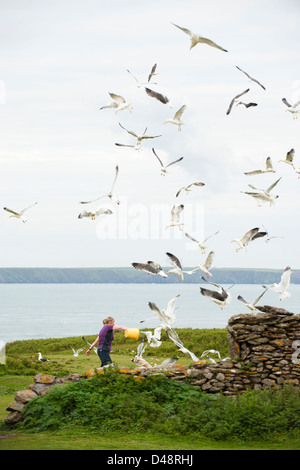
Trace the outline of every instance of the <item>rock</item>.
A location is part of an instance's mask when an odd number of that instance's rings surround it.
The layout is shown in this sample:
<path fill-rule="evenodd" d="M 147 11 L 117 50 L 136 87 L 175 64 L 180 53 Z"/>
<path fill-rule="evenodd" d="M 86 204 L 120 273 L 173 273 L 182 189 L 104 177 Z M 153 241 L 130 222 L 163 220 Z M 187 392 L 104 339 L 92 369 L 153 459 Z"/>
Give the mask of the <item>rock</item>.
<path fill-rule="evenodd" d="M 16 424 L 21 421 L 22 421 L 23 417 L 22 414 L 16 411 L 11 413 L 10 413 L 4 420 L 7 425 L 11 425 Z"/>
<path fill-rule="evenodd" d="M 27 389 L 29 390 L 25 390 L 19 391 L 16 393 L 14 398 L 16 402 L 19 402 L 24 404 L 37 397 L 37 394 L 31 390 Z"/>
<path fill-rule="evenodd" d="M 36 383 L 47 384 L 52 384 L 55 382 L 56 378 L 55 376 L 47 374 L 42 373 L 38 373 L 34 378 L 34 380 Z"/>
<path fill-rule="evenodd" d="M 20 402 L 12 402 L 7 406 L 6 411 L 14 412 L 16 411 L 20 413 L 23 409 L 24 408 L 24 404 Z"/>

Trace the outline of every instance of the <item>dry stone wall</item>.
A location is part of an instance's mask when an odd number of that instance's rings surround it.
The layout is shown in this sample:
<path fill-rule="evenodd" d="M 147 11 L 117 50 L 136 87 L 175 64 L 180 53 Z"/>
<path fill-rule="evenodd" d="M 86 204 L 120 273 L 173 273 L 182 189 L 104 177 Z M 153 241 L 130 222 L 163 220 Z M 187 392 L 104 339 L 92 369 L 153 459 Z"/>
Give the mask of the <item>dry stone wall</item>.
<path fill-rule="evenodd" d="M 198 386 L 204 391 L 210 393 L 222 393 L 226 395 L 235 395 L 248 389 L 259 390 L 271 387 L 280 388 L 285 384 L 289 384 L 300 387 L 300 315 L 295 315 L 285 310 L 263 305 L 258 313 L 233 315 L 229 320 L 227 327 L 230 358 L 216 363 L 212 363 L 206 360 L 201 360 L 194 363 L 189 367 L 176 364 L 163 370 L 158 366 L 150 368 L 121 368 L 118 372 L 132 376 L 137 380 L 144 380 L 150 375 L 162 374 L 170 379 L 187 382 L 192 386 Z M 34 379 L 34 383 L 28 389 L 17 392 L 15 396 L 15 402 L 10 403 L 7 408 L 10 413 L 4 422 L 8 424 L 14 424 L 22 420 L 22 412 L 25 404 L 32 399 L 49 391 L 53 386 L 63 383 L 77 381 L 90 378 L 96 373 L 104 373 L 104 368 L 96 370 L 88 370 L 84 376 L 75 373 L 63 378 L 59 378 L 45 374 L 37 374 Z"/>

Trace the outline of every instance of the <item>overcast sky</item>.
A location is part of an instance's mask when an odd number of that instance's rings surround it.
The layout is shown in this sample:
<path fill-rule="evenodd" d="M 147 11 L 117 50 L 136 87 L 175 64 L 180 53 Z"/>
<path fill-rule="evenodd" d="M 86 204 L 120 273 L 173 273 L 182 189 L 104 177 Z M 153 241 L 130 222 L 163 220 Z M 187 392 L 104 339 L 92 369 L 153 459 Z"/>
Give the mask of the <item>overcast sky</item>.
<path fill-rule="evenodd" d="M 199 239 L 219 230 L 218 235 L 209 240 L 209 249 L 215 251 L 215 267 L 300 268 L 299 231 L 299 208 L 300 180 L 291 167 L 281 162 L 291 148 L 295 148 L 294 165 L 300 169 L 300 119 L 294 119 L 281 100 L 285 96 L 291 103 L 300 98 L 300 37 L 299 22 L 300 6 L 298 0 L 184 0 L 123 1 L 113 0 L 51 0 L 2 0 L 0 4 L 0 133 L 1 267 L 77 267 L 130 266 L 133 261 L 155 260 L 163 265 L 167 264 L 166 251 L 174 253 L 186 267 L 204 262 L 204 255 L 176 228 L 166 229 L 173 204 L 184 204 L 184 230 Z M 116 164 L 119 172 L 114 191 L 122 203 L 118 206 L 105 198 L 87 207 L 109 207 L 114 214 L 94 220 L 77 218 L 84 208 L 79 202 L 107 194 L 114 179 Z M 263 238 L 249 245 L 247 253 L 235 252 L 236 245 L 230 242 L 254 227 L 265 228 L 273 238 L 266 244 Z M 249 190 L 249 184 L 265 189 L 282 176 L 272 193 L 280 195 L 273 206 L 258 207 L 256 200 L 240 192 Z M 155 62 L 158 74 L 152 80 L 158 83 L 151 88 L 168 96 L 172 105 L 160 103 L 139 88 L 127 69 L 141 81 L 145 81 Z M 200 43 L 191 50 L 189 37 L 170 23 L 185 27 L 216 42 L 229 52 L 225 52 Z M 122 95 L 132 103 L 132 113 L 127 109 L 116 114 L 114 109 L 99 109 L 110 102 L 109 91 Z M 147 126 L 147 135 L 161 137 L 143 141 L 142 151 L 119 147 L 114 143 L 135 144 L 135 139 L 119 126 L 119 122 L 129 130 L 141 135 Z M 250 91 L 241 100 L 258 103 L 256 107 L 234 106 L 230 115 L 225 114 L 231 99 L 249 87 Z M 152 146 L 165 163 L 183 157 L 182 161 L 172 167 L 166 176 L 161 176 L 159 164 L 151 150 Z M 245 177 L 244 172 L 264 167 L 269 155 L 277 172 Z M 35 202 L 39 203 L 26 212 L 27 223 L 10 217 L 4 206 L 17 211 Z M 163 124 L 185 103 L 181 133 L 173 124 Z M 205 182 L 205 186 L 193 188 L 189 195 L 182 193 L 176 198 L 177 189 L 197 181 Z M 236 65 L 264 84 L 266 90 L 248 80 Z"/>

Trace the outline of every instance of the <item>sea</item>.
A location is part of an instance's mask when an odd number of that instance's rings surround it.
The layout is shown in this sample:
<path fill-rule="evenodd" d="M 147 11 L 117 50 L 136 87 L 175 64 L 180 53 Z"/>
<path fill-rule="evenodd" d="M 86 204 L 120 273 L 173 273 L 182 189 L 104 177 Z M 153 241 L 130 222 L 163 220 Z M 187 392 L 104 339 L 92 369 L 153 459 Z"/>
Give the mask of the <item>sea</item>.
<path fill-rule="evenodd" d="M 237 284 L 230 288 L 231 302 L 222 309 L 200 293 L 200 285 L 179 283 L 169 284 L 146 284 L 0 284 L 0 341 L 4 344 L 18 340 L 49 338 L 58 338 L 97 334 L 102 326 L 102 320 L 107 316 L 114 316 L 116 325 L 132 328 L 154 328 L 159 325 L 159 320 L 155 318 L 147 303 L 152 302 L 161 310 L 166 308 L 168 301 L 179 294 L 176 304 L 174 328 L 225 328 L 230 317 L 235 314 L 250 313 L 249 309 L 236 298 L 240 294 L 247 302 L 252 303 L 263 290 L 260 284 Z M 278 292 L 268 290 L 258 304 L 284 308 L 293 313 L 300 313 L 300 284 L 291 284 L 289 288 L 291 296 L 288 300 L 280 301 Z M 223 284 L 225 289 L 231 286 Z M 209 288 L 213 286 L 204 286 Z"/>

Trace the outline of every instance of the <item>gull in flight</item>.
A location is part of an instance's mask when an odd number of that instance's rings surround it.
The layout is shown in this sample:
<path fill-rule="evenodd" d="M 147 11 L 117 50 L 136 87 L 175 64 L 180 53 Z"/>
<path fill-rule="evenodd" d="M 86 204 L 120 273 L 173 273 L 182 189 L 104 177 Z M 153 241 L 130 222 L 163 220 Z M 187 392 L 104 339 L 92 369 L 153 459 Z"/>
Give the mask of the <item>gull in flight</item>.
<path fill-rule="evenodd" d="M 291 166 L 295 171 L 294 163 L 293 165 L 293 160 L 295 152 L 296 151 L 292 148 L 291 150 L 287 152 L 285 160 L 280 160 L 277 162 L 283 162 Z"/>
<path fill-rule="evenodd" d="M 218 231 L 213 234 L 212 234 L 207 237 L 202 241 L 201 242 L 197 240 L 187 233 L 185 233 L 185 236 L 192 241 L 196 243 L 201 250 L 203 255 L 205 252 L 207 247 L 204 244 L 208 239 L 218 234 L 220 232 Z"/>
<path fill-rule="evenodd" d="M 220 306 L 222 310 L 226 305 L 230 303 L 231 299 L 231 296 L 229 292 L 225 291 L 225 289 L 221 286 L 215 283 L 214 283 L 207 281 L 203 276 L 202 278 L 203 280 L 217 287 L 217 290 L 212 290 L 201 287 L 200 286 L 200 291 L 203 296 L 210 298 L 210 300 Z M 232 287 L 233 287 L 234 284 L 228 288 L 228 290 Z"/>
<path fill-rule="evenodd" d="M 185 205 L 181 204 L 178 206 L 173 205 L 171 212 L 171 223 L 164 228 L 167 229 L 170 227 L 177 226 L 179 227 L 185 224 L 182 222 L 180 222 L 180 215 L 184 208 L 184 206 Z"/>
<path fill-rule="evenodd" d="M 137 354 L 135 356 L 131 361 L 137 364 L 141 367 L 152 368 L 152 367 L 142 356 L 146 348 L 148 343 L 144 344 L 144 339 L 138 346 L 137 350 Z"/>
<path fill-rule="evenodd" d="M 248 303 L 240 294 L 237 298 L 237 299 L 247 306 L 250 310 L 255 312 L 259 310 L 256 307 L 257 302 L 259 301 L 268 289 L 268 287 L 264 286 L 262 286 L 264 290 L 263 291 L 252 303 Z"/>
<path fill-rule="evenodd" d="M 237 102 L 238 99 L 245 94 L 249 92 L 250 89 L 249 88 L 245 90 L 241 93 L 240 93 L 234 97 L 231 101 L 227 110 L 226 114 L 229 115 L 235 102 Z"/>
<path fill-rule="evenodd" d="M 252 77 L 246 72 L 242 70 L 242 69 L 237 66 L 236 67 L 236 68 L 247 76 L 249 80 L 254 82 L 258 84 L 259 86 L 265 90 L 267 89 L 259 82 L 259 81 Z"/>
<path fill-rule="evenodd" d="M 286 113 L 287 111 L 293 114 L 293 119 L 297 119 L 299 117 L 295 114 L 297 114 L 300 112 L 300 108 L 298 108 L 299 104 L 300 104 L 300 100 L 299 100 L 292 105 L 285 99 L 287 98 L 282 98 L 282 102 L 287 106 Z"/>
<path fill-rule="evenodd" d="M 209 360 L 213 363 L 217 363 L 216 362 L 213 358 L 208 355 L 211 354 L 217 354 L 218 357 L 221 362 L 221 356 L 219 352 L 219 351 L 212 349 L 209 350 L 206 350 L 201 354 L 200 359 L 205 356 L 207 356 Z"/>
<path fill-rule="evenodd" d="M 245 107 L 246 108 L 258 106 L 256 105 L 258 104 L 253 102 L 245 103 L 241 101 L 239 102 L 238 102 L 236 106 L 240 105 L 244 105 Z"/>
<path fill-rule="evenodd" d="M 263 202 L 269 202 L 270 206 L 274 205 L 275 201 L 279 196 L 280 195 L 274 195 L 274 196 L 270 194 L 271 191 L 277 184 L 280 181 L 281 177 L 279 179 L 275 181 L 272 185 L 267 188 L 266 190 L 258 189 L 251 185 L 248 186 L 256 191 L 254 192 L 249 192 L 251 191 L 246 192 L 240 191 L 243 193 L 249 195 L 254 198 L 258 200 L 258 206 L 261 206 Z"/>
<path fill-rule="evenodd" d="M 38 360 L 42 362 L 46 362 L 50 361 L 49 359 L 42 357 L 41 353 L 39 351 L 38 354 Z"/>
<path fill-rule="evenodd" d="M 100 206 L 100 208 L 93 210 L 85 211 L 81 212 L 78 216 L 79 219 L 81 219 L 85 217 L 90 218 L 93 220 L 97 219 L 96 218 L 96 217 L 107 214 L 107 215 L 111 215 L 113 213 L 110 209 L 106 208 L 101 208 Z"/>
<path fill-rule="evenodd" d="M 270 287 L 271 290 L 281 293 L 279 297 L 281 301 L 282 300 L 288 299 L 291 295 L 287 290 L 289 286 L 290 282 L 291 273 L 292 273 L 290 266 L 286 267 L 281 277 L 280 283 L 273 283 Z"/>
<path fill-rule="evenodd" d="M 81 348 L 76 351 L 75 351 L 73 347 L 72 348 L 73 352 L 73 356 L 76 357 L 78 357 L 79 353 L 85 350 L 83 349 L 85 348 Z"/>
<path fill-rule="evenodd" d="M 266 231 L 262 232 L 260 232 L 258 227 L 256 227 L 246 232 L 240 240 L 236 238 L 230 241 L 232 242 L 230 243 L 234 242 L 238 244 L 239 246 L 235 251 L 237 252 L 243 249 L 246 253 L 247 249 L 246 248 L 248 244 L 258 238 L 264 237 L 267 233 Z"/>
<path fill-rule="evenodd" d="M 140 136 L 133 132 L 128 130 L 119 123 L 120 127 L 125 130 L 131 135 L 137 139 L 137 142 L 135 146 L 133 145 L 129 145 L 117 143 L 114 145 L 125 147 L 131 147 L 135 149 L 136 150 L 140 150 L 141 148 L 142 141 L 145 139 L 151 139 L 161 137 L 161 135 L 151 136 L 149 136 L 145 135 L 147 130 L 147 127 L 145 128 L 144 133 Z"/>
<path fill-rule="evenodd" d="M 161 175 L 165 176 L 167 173 L 167 168 L 174 164 L 178 163 L 179 162 L 184 158 L 182 157 L 166 165 L 164 165 L 154 149 L 153 147 L 152 150 L 154 154 L 158 160 L 161 166 Z"/>
<path fill-rule="evenodd" d="M 190 36 L 191 43 L 190 44 L 190 49 L 191 49 L 196 45 L 199 43 L 203 43 L 221 50 L 225 52 L 229 52 L 228 51 L 211 40 L 194 33 L 188 29 L 186 28 L 181 27 L 173 23 L 170 24 L 172 24 Z"/>
<path fill-rule="evenodd" d="M 271 158 L 269 157 L 267 157 L 265 164 L 265 169 L 261 170 L 255 170 L 248 172 L 244 172 L 244 174 L 248 176 L 253 175 L 266 173 L 270 172 L 274 173 L 276 172 L 273 167 Z"/>
<path fill-rule="evenodd" d="M 214 259 L 215 254 L 212 250 L 208 255 L 203 265 L 199 265 L 195 266 L 195 269 L 199 269 L 200 270 L 204 273 L 206 274 L 207 278 L 211 277 L 212 275 L 209 270 L 210 270 L 211 267 Z"/>
<path fill-rule="evenodd" d="M 131 112 L 133 108 L 131 103 L 125 100 L 124 97 L 121 96 L 113 93 L 109 93 L 113 101 L 106 105 L 101 107 L 100 110 L 108 108 L 114 108 L 116 109 L 115 113 L 119 113 L 118 112 L 128 108 L 130 112 Z"/>
<path fill-rule="evenodd" d="M 203 186 L 206 184 L 202 182 L 195 182 L 193 183 L 192 183 L 185 187 L 180 188 L 176 194 L 176 197 L 178 197 L 181 192 L 181 191 L 185 191 L 186 194 L 189 194 L 191 190 L 191 187 L 194 186 L 199 186 L 197 187 Z"/>
<path fill-rule="evenodd" d="M 82 338 L 90 347 L 91 345 L 91 344 L 86 338 L 82 336 Z M 93 347 L 94 352 L 97 354 L 99 354 L 97 352 L 97 348 L 95 347 Z"/>
<path fill-rule="evenodd" d="M 134 268 L 138 270 L 144 271 L 149 275 L 151 274 L 156 275 L 160 275 L 165 278 L 168 278 L 167 274 L 163 271 L 162 267 L 157 263 L 153 261 L 147 261 L 147 263 L 139 263 L 135 262 L 131 263 Z"/>
<path fill-rule="evenodd" d="M 186 348 L 185 348 L 176 331 L 172 328 L 166 330 L 166 332 L 169 338 L 174 342 L 177 347 L 182 353 L 189 354 L 194 362 L 198 361 L 199 360 L 195 354 Z"/>
<path fill-rule="evenodd" d="M 145 90 L 148 95 L 156 99 L 162 103 L 165 104 L 169 103 L 169 99 L 164 95 L 158 92 L 152 90 L 147 87 L 145 87 Z"/>
<path fill-rule="evenodd" d="M 184 278 L 181 264 L 178 258 L 174 255 L 168 252 L 166 254 L 169 258 L 171 262 L 171 263 L 174 267 L 174 269 L 167 271 L 167 274 L 172 273 L 173 273 L 179 276 L 179 281 L 182 282 Z"/>
<path fill-rule="evenodd" d="M 101 196 L 93 200 L 89 201 L 82 201 L 79 203 L 84 204 L 88 204 L 96 201 L 102 198 L 107 197 L 113 202 L 115 202 L 118 206 L 120 203 L 120 201 L 119 200 L 113 192 L 114 187 L 118 176 L 119 171 L 119 167 L 117 165 L 115 168 L 115 177 L 110 191 L 107 195 L 103 196 Z"/>
<path fill-rule="evenodd" d="M 127 69 L 127 71 L 135 80 L 137 84 L 138 88 L 143 87 L 149 84 L 151 80 L 154 75 L 157 75 L 156 68 L 157 68 L 157 64 L 154 64 L 154 65 L 151 70 L 148 76 L 148 81 L 146 82 L 139 82 L 135 76 Z M 155 84 L 157 83 L 153 82 L 151 83 Z"/>
<path fill-rule="evenodd" d="M 25 208 L 18 212 L 12 210 L 6 207 L 2 208 L 6 211 L 12 214 L 8 217 L 13 217 L 21 219 L 23 223 L 26 223 L 27 221 L 27 219 L 23 216 L 24 212 L 28 210 L 30 208 L 37 204 L 37 202 L 35 202 L 35 203 Z"/>
<path fill-rule="evenodd" d="M 178 357 L 174 357 L 166 359 L 159 365 L 156 367 L 160 369 L 162 368 L 166 368 L 171 367 L 178 361 L 179 357 L 177 356 Z"/>
<path fill-rule="evenodd" d="M 161 338 L 161 334 L 162 326 L 158 326 L 160 327 L 155 328 L 153 333 L 149 331 L 142 331 L 140 332 L 146 335 L 149 346 L 155 348 L 159 347 L 162 343 Z"/>
<path fill-rule="evenodd" d="M 154 318 L 158 318 L 161 322 L 162 324 L 162 328 L 166 329 L 167 327 L 175 322 L 175 303 L 180 294 L 178 294 L 168 302 L 167 307 L 166 309 L 162 309 L 162 311 L 161 312 L 155 303 L 149 302 L 149 306 L 155 315 L 154 317 L 151 317 L 145 320 L 140 321 L 140 323 L 142 323 L 146 321 Z"/>
<path fill-rule="evenodd" d="M 185 124 L 181 121 L 182 115 L 186 108 L 186 105 L 183 105 L 182 107 L 178 109 L 173 118 L 168 119 L 164 121 L 164 124 L 169 123 L 171 123 L 178 126 L 178 131 L 181 131 L 181 126 Z"/>

